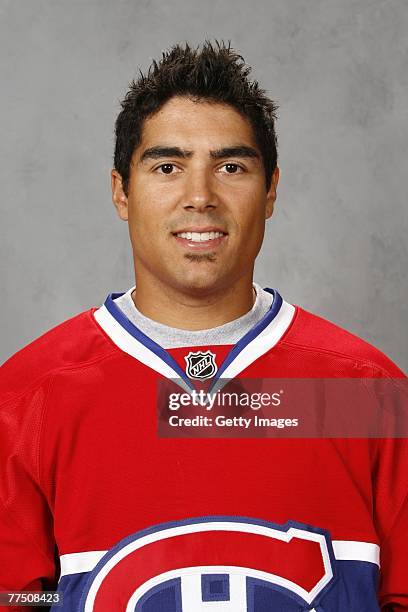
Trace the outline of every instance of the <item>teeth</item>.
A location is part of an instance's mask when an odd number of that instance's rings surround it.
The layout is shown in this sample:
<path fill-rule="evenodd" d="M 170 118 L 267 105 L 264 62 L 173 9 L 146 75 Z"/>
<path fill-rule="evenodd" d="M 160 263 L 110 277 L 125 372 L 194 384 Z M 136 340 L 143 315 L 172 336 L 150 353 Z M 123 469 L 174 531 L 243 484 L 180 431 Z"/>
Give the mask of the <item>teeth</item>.
<path fill-rule="evenodd" d="M 222 232 L 216 232 L 212 231 L 212 232 L 183 232 L 175 234 L 179 237 L 184 238 L 190 240 L 194 242 L 198 242 L 212 240 L 220 237 L 224 235 Z"/>

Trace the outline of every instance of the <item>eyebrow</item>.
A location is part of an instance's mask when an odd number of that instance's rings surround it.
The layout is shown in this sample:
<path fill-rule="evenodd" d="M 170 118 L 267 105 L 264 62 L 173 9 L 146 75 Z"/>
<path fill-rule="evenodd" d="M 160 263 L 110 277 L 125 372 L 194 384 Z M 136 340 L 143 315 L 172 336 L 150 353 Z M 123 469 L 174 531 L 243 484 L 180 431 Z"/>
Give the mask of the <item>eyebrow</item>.
<path fill-rule="evenodd" d="M 187 159 L 193 156 L 193 151 L 180 148 L 181 147 L 158 146 L 154 146 L 145 150 L 141 156 L 140 164 L 149 159 L 158 159 L 171 157 Z M 210 151 L 210 157 L 213 159 L 221 159 L 229 157 L 250 158 L 260 159 L 260 155 L 256 149 L 252 147 L 244 145 L 236 145 L 238 146 L 225 147 L 215 150 Z"/>

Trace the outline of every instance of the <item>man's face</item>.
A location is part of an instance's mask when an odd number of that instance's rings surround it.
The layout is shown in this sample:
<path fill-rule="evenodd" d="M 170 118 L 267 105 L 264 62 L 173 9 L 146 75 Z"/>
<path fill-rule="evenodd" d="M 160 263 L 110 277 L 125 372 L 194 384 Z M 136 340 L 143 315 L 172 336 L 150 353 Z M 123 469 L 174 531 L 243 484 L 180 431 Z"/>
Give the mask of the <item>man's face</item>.
<path fill-rule="evenodd" d="M 128 195 L 124 194 L 120 175 L 113 169 L 112 174 L 113 199 L 120 217 L 128 221 L 137 281 L 157 282 L 170 288 L 188 294 L 208 294 L 234 284 L 244 275 L 251 276 L 255 260 L 262 243 L 266 219 L 272 214 L 279 174 L 279 169 L 274 172 L 271 189 L 266 192 L 263 162 L 249 122 L 230 106 L 211 102 L 195 102 L 185 97 L 173 97 L 156 114 L 145 121 L 139 146 L 135 149 L 132 158 Z"/>

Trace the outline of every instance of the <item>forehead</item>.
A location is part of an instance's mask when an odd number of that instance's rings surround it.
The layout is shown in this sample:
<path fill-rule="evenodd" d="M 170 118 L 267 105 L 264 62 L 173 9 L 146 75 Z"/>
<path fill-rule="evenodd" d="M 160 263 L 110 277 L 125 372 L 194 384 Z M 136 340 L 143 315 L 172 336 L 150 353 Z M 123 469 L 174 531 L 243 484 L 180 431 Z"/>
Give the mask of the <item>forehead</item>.
<path fill-rule="evenodd" d="M 164 143 L 194 149 L 201 146 L 211 148 L 232 145 L 237 143 L 246 144 L 257 147 L 250 121 L 229 105 L 216 102 L 198 101 L 183 97 L 173 97 L 156 113 L 144 121 L 141 142 L 138 148 L 140 150 L 158 143 Z"/>

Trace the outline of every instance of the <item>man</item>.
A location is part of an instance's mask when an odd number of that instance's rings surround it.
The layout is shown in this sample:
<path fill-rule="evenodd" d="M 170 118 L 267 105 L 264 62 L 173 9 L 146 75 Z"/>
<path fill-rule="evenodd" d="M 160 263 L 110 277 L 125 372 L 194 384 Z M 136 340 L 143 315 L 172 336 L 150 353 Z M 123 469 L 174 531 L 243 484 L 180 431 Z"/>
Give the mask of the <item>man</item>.
<path fill-rule="evenodd" d="M 254 263 L 262 243 L 266 219 L 272 215 L 279 177 L 274 123 L 276 107 L 249 76 L 241 57 L 225 45 L 205 43 L 200 50 L 177 44 L 130 87 L 116 123 L 115 167 L 112 173 L 112 197 L 120 218 L 128 222 L 134 260 L 136 285 L 123 294 L 111 294 L 103 306 L 89 310 L 52 329 L 4 364 L 1 380 L 1 521 L 0 590 L 55 589 L 64 596 L 62 610 L 129 610 L 164 612 L 335 611 L 408 610 L 407 495 L 408 451 L 403 439 L 276 439 L 237 435 L 207 436 L 203 428 L 193 433 L 160 434 L 164 414 L 157 398 L 166 396 L 161 384 L 170 379 L 190 396 L 205 381 L 214 389 L 225 379 L 402 379 L 403 373 L 379 351 L 340 328 L 284 301 L 276 291 L 259 287 L 253 280 Z"/>

